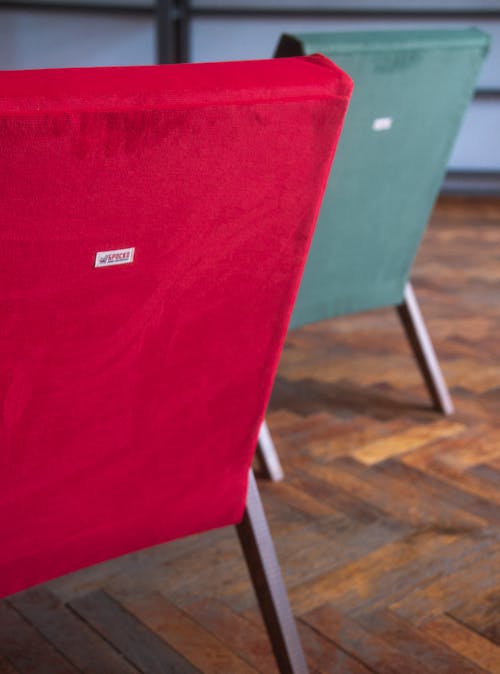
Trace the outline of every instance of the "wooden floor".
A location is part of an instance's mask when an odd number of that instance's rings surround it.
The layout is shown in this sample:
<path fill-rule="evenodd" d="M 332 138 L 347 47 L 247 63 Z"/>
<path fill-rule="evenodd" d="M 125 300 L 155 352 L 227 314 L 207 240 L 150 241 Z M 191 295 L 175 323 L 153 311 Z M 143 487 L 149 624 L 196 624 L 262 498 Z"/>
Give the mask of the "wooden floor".
<path fill-rule="evenodd" d="M 259 482 L 309 663 L 313 673 L 450 674 L 500 671 L 500 201 L 449 199 L 440 201 L 414 269 L 413 282 L 457 409 L 455 417 L 446 419 L 429 409 L 429 401 L 394 311 L 390 309 L 320 323 L 292 334 L 287 342 L 268 418 L 287 475 L 282 484 Z M 212 674 L 277 673 L 233 528 L 183 540 L 81 572 L 25 592 L 0 603 L 0 673 L 65 673 L 114 674 L 200 671 Z"/>

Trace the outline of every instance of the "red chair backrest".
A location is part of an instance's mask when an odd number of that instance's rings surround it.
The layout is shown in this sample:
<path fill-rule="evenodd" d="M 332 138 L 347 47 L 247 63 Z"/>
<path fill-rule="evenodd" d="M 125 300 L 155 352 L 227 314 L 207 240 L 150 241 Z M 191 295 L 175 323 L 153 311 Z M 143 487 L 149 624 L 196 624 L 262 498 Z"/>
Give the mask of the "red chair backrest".
<path fill-rule="evenodd" d="M 148 67 L 11 72 L 0 72 L 0 596 L 119 554 L 240 520 L 243 512 L 248 472 L 320 202 L 351 89 L 350 78 L 321 56 L 256 62 Z"/>

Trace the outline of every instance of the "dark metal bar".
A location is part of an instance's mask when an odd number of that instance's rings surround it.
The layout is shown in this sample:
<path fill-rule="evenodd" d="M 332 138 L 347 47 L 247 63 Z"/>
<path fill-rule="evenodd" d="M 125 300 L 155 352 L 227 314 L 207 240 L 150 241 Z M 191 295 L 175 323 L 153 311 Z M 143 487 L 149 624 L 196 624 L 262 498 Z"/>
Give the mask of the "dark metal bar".
<path fill-rule="evenodd" d="M 273 481 L 279 481 L 283 480 L 284 472 L 277 452 L 268 427 L 266 421 L 263 421 L 259 433 L 257 451 L 258 457 L 262 464 L 266 477 Z"/>
<path fill-rule="evenodd" d="M 445 194 L 458 194 L 500 196 L 500 171 L 468 170 L 470 171 L 449 170 L 442 187 L 441 192 Z"/>
<path fill-rule="evenodd" d="M 173 0 L 157 0 L 156 5 L 156 39 L 157 63 L 162 64 L 173 63 L 175 58 L 175 4 Z"/>
<path fill-rule="evenodd" d="M 259 604 L 270 638 L 273 649 L 281 674 L 308 674 L 308 669 L 287 595 L 282 576 L 253 472 L 250 472 L 248 488 L 247 503 L 243 519 L 236 527 Z"/>
<path fill-rule="evenodd" d="M 193 7 L 189 13 L 194 17 L 226 17 L 231 18 L 235 17 L 256 18 L 282 17 L 289 18 L 362 18 L 375 17 L 383 19 L 397 18 L 414 19 L 420 19 L 428 17 L 432 19 L 449 19 L 492 18 L 497 20 L 500 16 L 500 10 L 473 8 L 447 9 L 427 7 L 421 9 L 400 7 L 387 9 L 378 7 L 353 9 L 337 8 L 299 8 L 291 7 L 287 8 L 265 7 L 216 7 L 204 6 L 202 7 Z"/>
<path fill-rule="evenodd" d="M 151 16 L 154 10 L 152 6 L 148 6 L 131 4 L 121 5 L 112 3 L 102 2 L 95 0 L 91 3 L 87 3 L 76 0 L 68 2 L 53 2 L 49 0 L 45 0 L 42 2 L 19 2 L 16 0 L 1 0 L 0 5 L 0 11 L 3 9 L 15 9 L 21 11 L 58 11 L 62 12 L 69 11 L 88 13 L 136 14 L 147 15 Z"/>
<path fill-rule="evenodd" d="M 500 9 L 483 8 L 477 7 L 468 9 L 464 8 L 452 8 L 446 9 L 427 6 L 420 8 L 413 8 L 395 7 L 390 9 L 378 7 L 350 8 L 300 8 L 292 7 L 288 8 L 230 7 L 205 7 L 190 7 L 186 13 L 187 18 L 196 17 L 258 17 L 335 18 L 412 18 L 447 19 L 451 18 L 462 19 L 476 18 L 481 19 L 500 19 Z M 81 9 L 92 8 L 93 10 L 104 9 L 115 10 L 124 12 L 133 11 L 150 12 L 154 11 L 155 1 L 151 0 L 151 6 L 137 5 L 125 3 L 121 5 L 113 3 L 99 2 L 86 3 L 81 0 L 65 0 L 59 3 L 52 0 L 41 0 L 37 3 L 33 0 L 2 0 L 1 7 L 37 9 L 42 8 Z M 187 2 L 179 2 L 180 5 L 187 5 Z"/>
<path fill-rule="evenodd" d="M 190 51 L 189 36 L 190 28 L 189 24 L 190 14 L 190 4 L 189 0 L 178 0 L 178 13 L 176 29 L 176 43 L 177 47 L 176 52 L 176 62 L 181 63 L 188 62 L 190 59 Z"/>
<path fill-rule="evenodd" d="M 157 47 L 157 62 L 161 64 L 186 62 L 188 59 L 189 44 L 188 39 L 189 28 L 188 23 L 189 4 L 188 0 L 156 0 L 156 25 Z"/>
<path fill-rule="evenodd" d="M 405 287 L 403 303 L 396 307 L 400 318 L 402 322 L 430 394 L 437 409 L 446 415 L 454 413 L 454 407 L 435 352 L 418 304 L 412 285 L 408 282 Z"/>
<path fill-rule="evenodd" d="M 498 100 L 500 97 L 500 88 L 494 87 L 490 87 L 488 88 L 479 88 L 475 91 L 474 98 L 476 100 Z"/>

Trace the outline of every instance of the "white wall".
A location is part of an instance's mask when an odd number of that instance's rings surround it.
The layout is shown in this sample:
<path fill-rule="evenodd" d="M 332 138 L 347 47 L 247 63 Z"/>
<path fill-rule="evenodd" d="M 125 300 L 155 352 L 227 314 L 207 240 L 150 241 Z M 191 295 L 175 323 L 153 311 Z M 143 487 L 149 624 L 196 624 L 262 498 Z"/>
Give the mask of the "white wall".
<path fill-rule="evenodd" d="M 82 11 L 1 8 L 0 13 L 0 68 L 8 69 L 110 65 L 151 64 L 155 59 L 154 26 L 152 15 L 132 13 L 128 14 Z M 191 25 L 191 56 L 193 61 L 206 61 L 270 57 L 280 35 L 283 31 L 346 30 L 369 28 L 410 27 L 459 27 L 473 24 L 489 32 L 493 38 L 493 46 L 480 78 L 479 85 L 484 88 L 500 88 L 500 17 L 494 20 L 472 21 L 441 20 L 437 21 L 366 20 L 268 18 L 264 19 L 234 18 L 195 18 Z M 462 170 L 500 170 L 500 100 L 476 100 L 469 110 L 451 158 L 450 167 Z M 272 3 L 261 0 L 246 0 L 245 6 L 312 6 L 305 0 L 279 0 Z M 476 0 L 475 6 L 494 7 L 499 8 L 499 0 Z M 369 5 L 396 6 L 394 2 L 370 0 Z M 315 6 L 331 7 L 331 0 L 315 0 Z M 219 0 L 219 5 L 238 6 L 237 0 Z M 216 4 L 210 0 L 196 0 L 195 4 L 199 6 Z M 427 3 L 406 0 L 406 6 L 421 6 Z M 472 3 L 458 0 L 450 4 L 470 7 Z M 124 5 L 131 0 L 112 0 L 117 4 Z M 148 0 L 133 0 L 136 4 L 147 4 Z M 358 5 L 366 5 L 367 0 L 358 0 Z M 352 9 L 354 3 L 343 3 Z"/>

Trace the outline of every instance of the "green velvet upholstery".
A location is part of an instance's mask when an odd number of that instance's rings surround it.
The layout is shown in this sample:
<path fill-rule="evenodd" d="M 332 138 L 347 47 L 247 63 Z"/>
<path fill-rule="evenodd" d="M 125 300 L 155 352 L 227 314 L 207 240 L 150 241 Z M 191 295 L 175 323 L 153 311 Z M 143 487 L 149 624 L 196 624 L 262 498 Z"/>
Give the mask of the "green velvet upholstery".
<path fill-rule="evenodd" d="M 355 88 L 337 152 L 291 323 L 292 327 L 342 314 L 400 303 L 412 263 L 446 170 L 447 162 L 489 44 L 489 37 L 477 29 L 428 31 L 389 31 L 288 35 L 282 37 L 275 56 L 307 55 L 320 51 L 353 77 Z"/>

